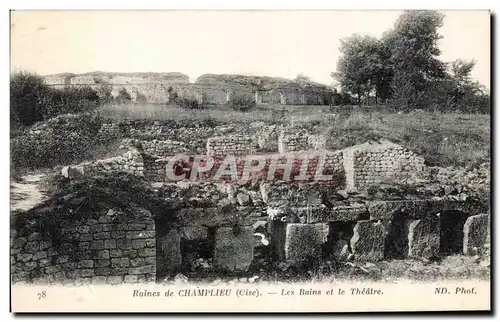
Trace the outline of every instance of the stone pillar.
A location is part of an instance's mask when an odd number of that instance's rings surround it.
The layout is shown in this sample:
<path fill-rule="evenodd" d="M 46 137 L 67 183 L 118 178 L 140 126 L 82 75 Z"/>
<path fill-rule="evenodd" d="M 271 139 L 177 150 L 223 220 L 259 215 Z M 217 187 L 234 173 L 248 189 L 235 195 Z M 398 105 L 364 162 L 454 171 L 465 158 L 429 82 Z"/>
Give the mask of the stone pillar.
<path fill-rule="evenodd" d="M 270 242 L 272 249 L 273 256 L 276 260 L 280 261 L 284 261 L 286 257 L 285 256 L 286 231 L 286 223 L 279 219 L 269 221 L 270 224 L 269 226 L 270 234 Z"/>
<path fill-rule="evenodd" d="M 180 242 L 181 237 L 177 229 L 172 229 L 164 236 L 159 238 L 159 242 L 161 258 L 158 258 L 158 263 L 162 272 L 168 274 L 166 275 L 172 274 L 177 272 L 181 265 L 182 259 L 181 255 Z"/>
<path fill-rule="evenodd" d="M 199 91 L 196 91 L 194 97 L 195 95 L 195 99 L 197 100 L 200 105 L 203 104 L 203 93 L 200 89 Z"/>
<path fill-rule="evenodd" d="M 283 92 L 280 92 L 280 104 L 282 105 L 286 105 L 286 98 Z"/>
<path fill-rule="evenodd" d="M 262 97 L 257 89 L 255 92 L 255 103 L 258 104 L 262 104 Z"/>
<path fill-rule="evenodd" d="M 285 251 L 286 259 L 300 260 L 305 260 L 309 258 L 317 258 L 322 256 L 323 251 L 322 246 L 326 243 L 329 232 L 329 225 L 325 223 L 320 223 L 316 224 L 288 224 L 286 230 Z"/>
<path fill-rule="evenodd" d="M 384 258 L 386 230 L 381 222 L 372 222 L 368 220 L 364 220 L 362 221 L 358 221 L 353 230 L 354 234 L 350 241 L 352 251 L 356 260 L 359 261 L 378 261 Z"/>
<path fill-rule="evenodd" d="M 439 254 L 440 242 L 440 221 L 438 215 L 430 215 L 418 220 L 408 219 L 408 257 L 417 257 L 430 258 Z"/>
<path fill-rule="evenodd" d="M 481 215 L 472 216 L 467 219 L 464 225 L 463 232 L 464 232 L 463 247 L 463 251 L 465 255 L 475 255 L 479 253 L 484 247 L 484 245 L 488 242 L 489 218 L 489 214 L 479 214 Z"/>
<path fill-rule="evenodd" d="M 214 268 L 225 271 L 243 271 L 247 270 L 253 260 L 255 242 L 255 238 L 253 235 L 253 227 L 248 226 L 234 228 L 230 227 L 221 227 L 217 229 L 215 239 L 214 262 Z"/>
<path fill-rule="evenodd" d="M 226 103 L 230 102 L 233 96 L 233 94 L 232 90 L 227 90 L 226 93 Z"/>

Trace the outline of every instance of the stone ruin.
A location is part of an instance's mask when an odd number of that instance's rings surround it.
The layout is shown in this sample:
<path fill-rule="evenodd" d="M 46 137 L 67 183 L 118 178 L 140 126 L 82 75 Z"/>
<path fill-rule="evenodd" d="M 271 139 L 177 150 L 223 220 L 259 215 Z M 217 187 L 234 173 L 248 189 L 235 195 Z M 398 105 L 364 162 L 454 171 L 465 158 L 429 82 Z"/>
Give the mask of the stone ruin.
<path fill-rule="evenodd" d="M 386 259 L 419 258 L 432 258 L 453 254 L 475 255 L 484 252 L 490 240 L 490 211 L 483 204 L 474 201 L 443 198 L 349 201 L 349 193 L 386 183 L 404 183 L 425 179 L 425 166 L 423 158 L 403 147 L 390 142 L 367 143 L 336 151 L 324 151 L 324 139 L 302 133 L 296 135 L 280 131 L 278 149 L 275 153 L 260 152 L 259 135 L 231 135 L 208 138 L 205 152 L 220 163 L 226 154 L 244 155 L 250 153 L 262 156 L 267 164 L 251 178 L 255 190 L 239 187 L 237 182 L 211 182 L 209 174 L 204 182 L 172 181 L 165 174 L 169 158 L 180 153 L 189 153 L 189 148 L 185 143 L 168 140 L 144 141 L 124 140 L 123 144 L 128 150 L 122 155 L 104 160 L 100 160 L 67 168 L 65 174 L 70 177 L 94 171 L 124 171 L 144 177 L 157 187 L 173 187 L 177 189 L 188 189 L 197 187 L 202 190 L 197 202 L 203 199 L 212 204 L 172 209 L 172 214 L 178 221 L 173 227 L 163 218 L 156 218 L 149 213 L 133 220 L 121 218 L 118 210 L 111 209 L 93 219 L 68 226 L 60 225 L 67 235 L 77 236 L 76 243 L 57 246 L 28 229 L 11 232 L 11 267 L 14 281 L 23 281 L 36 271 L 44 282 L 68 280 L 92 283 L 112 283 L 157 281 L 183 270 L 213 270 L 221 272 L 246 271 L 264 257 L 277 261 L 305 262 L 312 259 L 327 258 L 341 261 L 374 262 Z M 269 172 L 270 160 L 285 160 L 306 153 L 316 164 L 322 158 L 326 160 L 323 175 L 331 174 L 330 179 L 322 183 L 327 187 L 335 187 L 344 200 L 333 204 L 326 203 L 317 196 L 303 196 L 290 188 L 287 181 L 280 183 L 279 172 L 269 180 L 261 174 Z M 211 194 L 204 189 L 210 185 L 218 187 L 222 194 Z M 291 181 L 302 168 L 301 164 L 292 166 Z M 285 202 L 282 190 L 295 199 L 296 203 Z M 70 260 L 65 253 L 77 251 L 78 258 Z M 311 177 L 318 171 L 313 167 L 304 171 Z M 312 142 L 322 142 L 318 151 Z M 105 125 L 106 132 L 114 127 Z M 242 170 L 237 162 L 239 176 Z"/>
<path fill-rule="evenodd" d="M 199 104 L 227 104 L 233 96 L 249 97 L 257 104 L 302 105 L 326 105 L 333 92 L 327 85 L 317 84 L 311 84 L 307 86 L 302 86 L 290 80 L 270 83 L 262 85 L 261 83 L 269 82 L 269 78 L 265 77 L 258 81 L 243 78 L 243 82 L 232 80 L 222 81 L 218 78 L 224 75 L 212 75 L 213 77 L 200 76 L 194 83 L 189 82 L 189 77 L 180 73 L 139 74 L 117 73 L 89 73 L 80 75 L 70 74 L 48 75 L 44 77 L 47 85 L 56 88 L 67 88 L 90 87 L 100 92 L 105 88 L 110 88 L 112 97 L 117 97 L 119 92 L 124 89 L 130 94 L 133 103 L 167 104 L 171 102 L 173 94 L 178 97 L 196 100 Z"/>

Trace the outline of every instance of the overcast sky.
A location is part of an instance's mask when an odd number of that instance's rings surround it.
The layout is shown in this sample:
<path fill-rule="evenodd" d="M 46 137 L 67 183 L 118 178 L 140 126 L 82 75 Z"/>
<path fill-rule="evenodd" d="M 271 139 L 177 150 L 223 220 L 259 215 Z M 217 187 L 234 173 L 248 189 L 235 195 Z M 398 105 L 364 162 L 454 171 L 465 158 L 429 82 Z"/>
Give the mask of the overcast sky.
<path fill-rule="evenodd" d="M 49 74 L 65 72 L 80 73 L 99 70 L 114 72 L 181 72 L 187 74 L 193 82 L 199 75 L 207 73 L 223 74 L 228 73 L 294 78 L 299 73 L 309 76 L 312 80 L 327 84 L 332 84 L 331 72 L 335 71 L 339 53 L 339 40 L 354 33 L 379 37 L 392 26 L 400 13 L 395 11 L 185 11 L 18 11 L 11 14 L 11 67 L 24 69 L 42 74 Z M 439 31 L 444 37 L 440 43 L 442 61 L 451 61 L 459 58 L 476 60 L 477 64 L 472 74 L 479 82 L 488 87 L 490 82 L 490 38 L 489 11 L 445 11 L 444 25 Z"/>

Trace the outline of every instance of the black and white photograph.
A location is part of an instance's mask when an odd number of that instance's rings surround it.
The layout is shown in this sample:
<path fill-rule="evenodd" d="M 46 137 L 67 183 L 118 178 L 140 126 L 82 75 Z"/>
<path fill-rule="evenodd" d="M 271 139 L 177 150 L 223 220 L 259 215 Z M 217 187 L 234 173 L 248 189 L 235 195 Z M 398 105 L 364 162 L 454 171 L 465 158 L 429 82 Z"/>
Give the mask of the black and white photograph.
<path fill-rule="evenodd" d="M 151 310 L 176 311 L 338 312 L 436 310 L 430 305 L 456 310 L 490 310 L 491 234 L 491 12 L 487 10 L 219 10 L 11 10 L 10 15 L 10 269 L 13 310 L 66 310 L 61 303 L 81 310 L 134 310 L 143 305 Z M 401 308 L 390 306 L 393 300 L 401 301 Z M 391 288 L 405 287 L 401 294 Z M 119 298 L 110 294 L 120 288 Z"/>

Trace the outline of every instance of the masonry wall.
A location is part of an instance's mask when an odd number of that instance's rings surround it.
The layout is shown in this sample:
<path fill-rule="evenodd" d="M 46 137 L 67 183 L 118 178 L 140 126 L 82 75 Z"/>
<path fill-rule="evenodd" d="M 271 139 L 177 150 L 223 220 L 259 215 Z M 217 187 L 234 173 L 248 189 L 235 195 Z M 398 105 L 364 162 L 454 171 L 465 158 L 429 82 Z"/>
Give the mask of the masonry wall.
<path fill-rule="evenodd" d="M 144 162 L 142 154 L 139 150 L 135 149 L 131 149 L 122 155 L 95 161 L 91 162 L 81 163 L 75 167 L 81 169 L 83 173 L 104 172 L 126 172 L 138 176 L 144 176 Z"/>
<path fill-rule="evenodd" d="M 245 175 L 244 181 L 262 180 L 267 181 L 271 180 L 276 181 L 292 181 L 296 183 L 303 183 L 316 181 L 319 183 L 329 184 L 333 187 L 341 188 L 345 188 L 345 178 L 343 167 L 342 153 L 330 152 L 312 152 L 306 153 L 290 153 L 286 155 L 276 154 L 249 154 L 252 158 L 259 159 L 248 162 L 246 156 L 236 157 L 232 160 L 226 160 L 226 156 L 213 156 L 214 165 L 210 170 L 204 171 L 200 171 L 192 180 L 201 181 L 242 182 L 243 173 Z M 193 169 L 194 157 L 192 156 L 185 162 L 180 162 L 174 165 L 168 163 L 168 160 L 161 160 L 150 157 L 144 157 L 144 175 L 147 180 L 155 182 L 164 182 L 175 181 L 168 177 L 166 171 L 168 166 L 172 174 L 178 176 L 185 176 L 185 178 L 191 178 L 191 169 Z M 228 169 L 230 169 L 224 162 L 234 162 L 236 169 L 236 177 L 228 175 L 224 175 L 219 178 L 215 179 L 217 173 L 223 165 Z M 286 171 L 282 165 L 289 165 L 290 170 Z M 306 161 L 308 165 L 302 165 L 302 160 Z M 202 166 L 206 165 L 205 161 L 201 160 Z M 261 169 L 256 171 L 249 167 L 256 169 Z M 299 178 L 299 176 L 305 176 L 305 178 Z M 274 163 L 274 167 L 270 166 Z"/>
<path fill-rule="evenodd" d="M 236 156 L 243 155 L 247 155 L 255 153 L 257 149 L 257 144 L 254 137 L 250 136 L 242 135 L 232 135 L 230 136 L 222 136 L 209 138 L 207 141 L 207 153 L 209 156 L 213 156 L 232 155 Z"/>
<path fill-rule="evenodd" d="M 316 150 L 321 150 L 325 148 L 326 142 L 325 137 L 321 135 L 312 135 L 308 133 L 304 132 L 300 132 L 291 134 L 284 131 L 283 130 L 278 138 L 278 151 L 283 154 L 289 152 L 299 151 Z"/>
<path fill-rule="evenodd" d="M 134 219 L 119 217 L 113 218 L 113 211 L 95 218 L 72 222 L 64 221 L 59 222 L 60 235 L 53 241 L 50 236 L 45 236 L 35 227 L 23 227 L 19 230 L 11 229 L 11 256 L 10 260 L 12 281 L 17 282 L 25 281 L 47 283 L 61 283 L 72 282 L 94 284 L 106 283 L 111 284 L 145 282 L 151 282 L 155 280 L 156 270 L 156 256 L 155 225 L 154 220 L 150 214 Z"/>
<path fill-rule="evenodd" d="M 116 97 L 121 89 L 126 89 L 134 101 L 138 101 L 142 96 L 148 103 L 159 104 L 165 104 L 171 102 L 170 92 L 175 92 L 179 97 L 195 99 L 200 103 L 209 104 L 223 104 L 227 103 L 227 93 L 229 92 L 234 96 L 246 96 L 254 98 L 257 104 L 319 105 L 324 104 L 323 99 L 321 94 L 311 90 L 295 88 L 283 88 L 262 90 L 254 86 L 247 86 L 236 84 L 225 84 L 221 85 L 213 84 L 204 84 L 190 83 L 188 78 L 179 77 L 175 78 L 161 78 L 137 76 L 118 75 L 110 77 L 106 77 L 87 75 L 79 75 L 71 77 L 51 76 L 46 77 L 47 84 L 55 88 L 64 88 L 70 86 L 89 86 L 94 89 L 98 90 L 104 86 L 111 88 L 112 95 Z"/>
<path fill-rule="evenodd" d="M 142 153 L 152 156 L 159 157 L 170 157 L 179 154 L 189 154 L 190 149 L 186 143 L 172 140 L 144 140 L 126 139 L 122 141 L 122 145 L 129 147 L 140 146 L 142 149 Z"/>
<path fill-rule="evenodd" d="M 403 147 L 395 145 L 390 146 L 373 146 L 368 149 L 352 147 L 344 151 L 344 166 L 346 173 L 347 185 L 351 188 L 356 188 L 380 183 L 393 182 L 404 182 L 411 179 L 423 172 L 425 166 L 423 158 Z"/>

